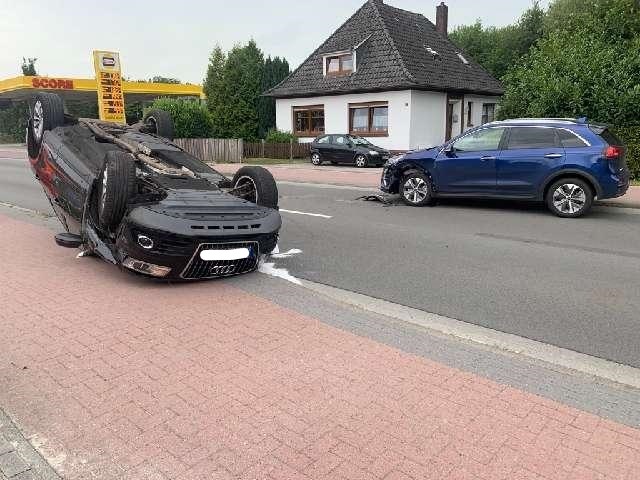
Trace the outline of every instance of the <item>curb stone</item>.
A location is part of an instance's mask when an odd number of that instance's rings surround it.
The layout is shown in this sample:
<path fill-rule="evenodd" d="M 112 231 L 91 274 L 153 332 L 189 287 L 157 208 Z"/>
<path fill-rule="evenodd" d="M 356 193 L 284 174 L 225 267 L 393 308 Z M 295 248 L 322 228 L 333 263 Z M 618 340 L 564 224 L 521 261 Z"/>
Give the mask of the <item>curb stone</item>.
<path fill-rule="evenodd" d="M 0 480 L 63 480 L 47 462 L 34 448 L 24 436 L 1 407 L 0 410 Z"/>

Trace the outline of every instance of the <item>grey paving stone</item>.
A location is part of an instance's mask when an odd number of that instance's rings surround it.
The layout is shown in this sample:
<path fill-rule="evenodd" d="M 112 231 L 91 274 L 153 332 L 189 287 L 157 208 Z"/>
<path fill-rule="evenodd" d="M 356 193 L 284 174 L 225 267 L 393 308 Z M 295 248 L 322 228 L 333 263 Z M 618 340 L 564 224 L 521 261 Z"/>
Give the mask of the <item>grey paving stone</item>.
<path fill-rule="evenodd" d="M 0 471 L 6 476 L 10 479 L 20 473 L 27 471 L 30 467 L 20 456 L 17 452 L 13 451 L 0 455 Z"/>
<path fill-rule="evenodd" d="M 0 434 L 0 455 L 13 451 L 14 449 L 13 445 L 5 439 L 3 435 Z"/>
<path fill-rule="evenodd" d="M 30 469 L 15 476 L 9 479 L 10 480 L 39 480 L 39 477 Z"/>

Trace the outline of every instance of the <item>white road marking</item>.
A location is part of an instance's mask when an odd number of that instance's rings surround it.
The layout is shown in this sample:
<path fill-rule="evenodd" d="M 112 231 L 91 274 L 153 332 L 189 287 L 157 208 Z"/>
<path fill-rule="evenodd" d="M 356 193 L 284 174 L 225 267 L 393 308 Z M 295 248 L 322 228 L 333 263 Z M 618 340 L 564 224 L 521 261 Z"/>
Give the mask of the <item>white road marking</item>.
<path fill-rule="evenodd" d="M 298 211 L 294 210 L 281 209 L 278 211 L 282 212 L 301 215 L 316 217 L 325 218 L 325 219 L 329 219 L 333 218 L 332 216 L 328 215 Z"/>
<path fill-rule="evenodd" d="M 298 249 L 291 249 L 286 252 L 279 253 L 279 249 L 274 249 L 274 250 L 270 255 L 271 258 L 278 258 L 276 259 L 284 258 L 288 258 L 298 254 L 302 253 L 302 250 Z"/>

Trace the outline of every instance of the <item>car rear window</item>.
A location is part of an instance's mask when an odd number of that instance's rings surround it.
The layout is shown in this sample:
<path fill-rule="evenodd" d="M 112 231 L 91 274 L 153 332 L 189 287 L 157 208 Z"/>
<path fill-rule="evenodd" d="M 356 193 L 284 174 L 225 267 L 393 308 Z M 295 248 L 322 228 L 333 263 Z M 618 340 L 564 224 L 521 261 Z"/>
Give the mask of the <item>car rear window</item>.
<path fill-rule="evenodd" d="M 531 127 L 511 127 L 507 150 L 524 149 L 551 148 L 558 146 L 558 144 L 555 129 L 551 128 Z"/>
<path fill-rule="evenodd" d="M 591 125 L 590 128 L 591 131 L 601 137 L 608 145 L 613 146 L 622 146 L 623 142 L 606 126 L 602 125 Z"/>
<path fill-rule="evenodd" d="M 573 133 L 567 130 L 563 129 L 558 129 L 557 132 L 564 148 L 578 148 L 587 146 L 587 144 L 580 138 Z"/>

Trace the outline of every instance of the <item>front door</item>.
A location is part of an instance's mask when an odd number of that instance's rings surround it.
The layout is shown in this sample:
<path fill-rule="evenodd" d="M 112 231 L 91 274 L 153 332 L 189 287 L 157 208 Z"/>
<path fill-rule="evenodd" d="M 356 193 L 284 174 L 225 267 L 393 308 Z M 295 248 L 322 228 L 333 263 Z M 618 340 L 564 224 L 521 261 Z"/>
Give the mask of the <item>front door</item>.
<path fill-rule="evenodd" d="M 524 126 L 520 127 L 510 127 L 505 143 L 505 147 L 497 163 L 497 191 L 499 195 L 533 197 L 537 195 L 539 188 L 550 172 L 565 162 L 565 152 L 555 128 L 543 126 Z"/>
<path fill-rule="evenodd" d="M 343 135 L 333 135 L 333 160 L 339 163 L 353 163 L 354 159 L 351 143 L 347 136 Z"/>
<path fill-rule="evenodd" d="M 491 194 L 495 192 L 496 186 L 496 165 L 501 153 L 500 148 L 505 129 L 497 127 L 487 127 L 472 132 L 460 138 L 438 155 L 434 171 L 436 187 L 439 193 L 448 194 Z"/>
<path fill-rule="evenodd" d="M 451 95 L 447 95 L 446 115 L 445 132 L 445 142 L 462 132 L 461 126 L 463 109 L 463 98 Z"/>

